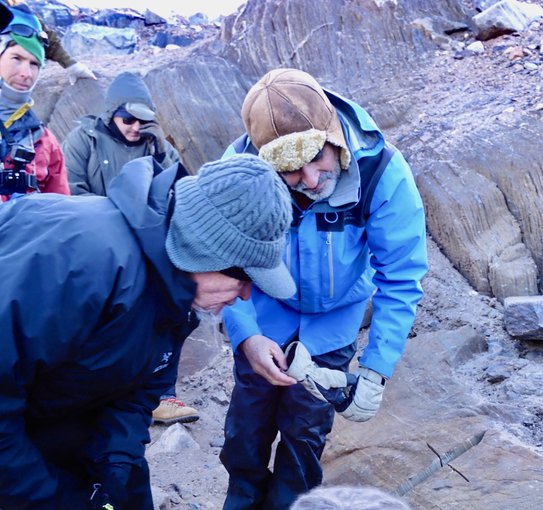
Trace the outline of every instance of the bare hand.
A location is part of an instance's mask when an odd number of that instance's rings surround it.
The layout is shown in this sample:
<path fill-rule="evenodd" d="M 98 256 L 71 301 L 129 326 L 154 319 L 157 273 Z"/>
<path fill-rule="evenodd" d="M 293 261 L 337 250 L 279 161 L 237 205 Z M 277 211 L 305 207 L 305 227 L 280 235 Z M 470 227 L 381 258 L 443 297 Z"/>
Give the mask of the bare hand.
<path fill-rule="evenodd" d="M 288 386 L 298 383 L 295 379 L 282 372 L 288 368 L 285 355 L 277 343 L 262 335 L 254 335 L 245 340 L 240 346 L 248 360 L 254 372 L 265 378 L 271 384 L 281 386 Z"/>

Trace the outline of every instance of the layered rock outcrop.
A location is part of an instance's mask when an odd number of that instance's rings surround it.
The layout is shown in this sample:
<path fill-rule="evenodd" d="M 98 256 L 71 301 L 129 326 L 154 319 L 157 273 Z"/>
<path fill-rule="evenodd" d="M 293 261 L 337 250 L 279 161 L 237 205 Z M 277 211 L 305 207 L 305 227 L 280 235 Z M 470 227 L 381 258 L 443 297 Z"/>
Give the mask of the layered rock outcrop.
<path fill-rule="evenodd" d="M 426 81 L 426 73 L 441 49 L 454 47 L 454 41 L 447 35 L 468 26 L 471 12 L 461 0 L 440 0 L 438 9 L 423 0 L 338 2 L 320 2 L 318 10 L 307 0 L 249 0 L 237 13 L 225 19 L 219 37 L 209 39 L 190 52 L 162 54 L 153 65 L 154 54 L 149 55 L 145 79 L 155 98 L 161 120 L 170 139 L 180 151 L 190 171 L 195 172 L 204 161 L 220 157 L 225 147 L 244 130 L 238 113 L 246 91 L 266 71 L 275 67 L 299 67 L 315 75 L 323 85 L 354 99 L 366 107 L 385 131 L 412 132 L 401 140 L 400 149 L 408 154 L 427 208 L 429 231 L 453 263 L 478 291 L 503 299 L 508 296 L 536 294 L 543 269 L 543 257 L 540 250 L 543 219 L 541 195 L 541 156 L 537 148 L 541 134 L 541 120 L 519 110 L 512 123 L 489 123 L 489 116 L 475 115 L 462 93 L 455 94 L 456 111 L 470 112 L 468 130 L 465 118 L 454 132 L 424 125 L 419 116 L 426 114 L 421 98 L 435 85 Z M 42 80 L 42 113 L 57 136 L 62 140 L 82 113 L 99 113 L 103 92 L 119 68 L 112 66 L 96 85 L 82 81 L 72 88 Z M 422 131 L 428 139 L 422 143 L 419 136 Z"/>

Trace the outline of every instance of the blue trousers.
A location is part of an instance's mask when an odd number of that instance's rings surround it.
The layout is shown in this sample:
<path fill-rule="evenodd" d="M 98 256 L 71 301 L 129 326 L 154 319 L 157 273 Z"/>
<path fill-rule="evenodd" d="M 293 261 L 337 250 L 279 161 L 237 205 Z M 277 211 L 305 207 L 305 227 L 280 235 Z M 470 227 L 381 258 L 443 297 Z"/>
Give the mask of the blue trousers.
<path fill-rule="evenodd" d="M 219 458 L 229 474 L 229 484 L 223 510 L 287 510 L 296 498 L 322 482 L 322 471 L 320 460 L 325 444 L 327 434 L 332 430 L 334 411 L 332 405 L 314 398 L 301 384 L 284 387 L 272 385 L 253 371 L 242 351 L 238 349 L 235 355 L 235 383 L 225 423 L 225 442 Z M 347 371 L 350 362 L 356 351 L 356 342 L 343 348 L 312 358 L 320 366 Z M 280 440 L 277 446 L 272 472 L 269 468 L 273 443 L 279 431 Z"/>

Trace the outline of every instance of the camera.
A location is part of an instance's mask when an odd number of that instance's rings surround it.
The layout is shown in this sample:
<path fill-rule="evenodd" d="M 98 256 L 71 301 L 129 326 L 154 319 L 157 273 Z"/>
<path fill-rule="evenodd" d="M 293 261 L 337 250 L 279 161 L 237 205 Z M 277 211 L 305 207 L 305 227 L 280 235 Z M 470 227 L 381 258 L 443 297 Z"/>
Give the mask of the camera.
<path fill-rule="evenodd" d="M 6 169 L 4 164 L 0 163 L 0 195 L 10 195 L 16 193 L 26 194 L 30 188 L 38 191 L 38 186 L 36 176 L 26 172 L 26 166 L 34 160 L 35 152 L 33 147 L 24 146 L 21 144 L 15 144 L 11 147 L 10 156 L 13 168 Z"/>

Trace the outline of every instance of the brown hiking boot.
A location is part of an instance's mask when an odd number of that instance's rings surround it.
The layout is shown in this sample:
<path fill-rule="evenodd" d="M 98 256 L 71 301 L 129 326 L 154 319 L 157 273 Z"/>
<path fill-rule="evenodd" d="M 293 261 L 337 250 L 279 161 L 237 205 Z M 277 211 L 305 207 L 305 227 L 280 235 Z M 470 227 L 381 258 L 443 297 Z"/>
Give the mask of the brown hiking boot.
<path fill-rule="evenodd" d="M 184 404 L 182 401 L 174 397 L 162 399 L 158 407 L 152 412 L 153 423 L 157 423 L 170 424 L 178 422 L 183 423 L 187 423 L 195 421 L 199 419 L 199 416 L 197 410 Z"/>

